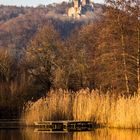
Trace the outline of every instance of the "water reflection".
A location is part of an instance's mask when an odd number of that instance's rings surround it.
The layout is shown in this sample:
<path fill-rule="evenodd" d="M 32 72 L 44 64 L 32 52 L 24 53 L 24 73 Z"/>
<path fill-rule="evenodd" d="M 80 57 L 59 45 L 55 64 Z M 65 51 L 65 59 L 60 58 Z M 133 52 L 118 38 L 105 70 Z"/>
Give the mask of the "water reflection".
<path fill-rule="evenodd" d="M 0 129 L 0 140 L 22 140 L 22 133 L 19 133 L 21 132 L 17 129 Z"/>
<path fill-rule="evenodd" d="M 98 130 L 97 129 L 96 134 L 95 136 L 98 140 L 101 136 L 102 140 L 140 140 L 140 130 L 132 130 L 128 129 L 122 130 L 124 129 L 119 130 L 115 129 L 111 129 L 109 130 L 102 130 L 104 131 L 100 130 Z"/>
<path fill-rule="evenodd" d="M 23 133 L 24 137 L 26 137 L 26 140 L 72 140 L 73 134 L 71 133 L 67 133 L 61 132 L 57 133 L 59 132 L 55 133 L 42 131 L 37 132 L 32 130 L 29 131 L 27 128 Z"/>
<path fill-rule="evenodd" d="M 39 132 L 35 132 L 34 129 L 24 129 L 20 130 L 16 129 L 12 130 L 4 129 L 6 130 L 0 129 L 0 140 L 140 140 L 140 130 L 135 130 L 125 129 L 127 130 L 119 129 L 121 130 L 115 129 L 96 129 L 95 131 L 89 132 L 83 132 L 65 133 L 57 133 Z"/>

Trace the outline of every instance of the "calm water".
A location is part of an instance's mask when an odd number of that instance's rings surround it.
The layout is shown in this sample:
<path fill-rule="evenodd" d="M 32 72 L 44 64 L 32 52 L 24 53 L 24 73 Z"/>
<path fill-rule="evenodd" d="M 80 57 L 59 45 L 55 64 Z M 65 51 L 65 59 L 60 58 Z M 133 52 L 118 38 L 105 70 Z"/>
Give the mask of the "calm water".
<path fill-rule="evenodd" d="M 109 129 L 98 129 L 94 131 L 90 132 L 83 132 L 65 133 L 52 133 L 40 132 L 36 132 L 32 129 L 10 129 L 12 130 L 4 129 L 0 129 L 0 140 L 140 140 L 140 130 L 128 130 L 130 129 L 125 130 Z"/>

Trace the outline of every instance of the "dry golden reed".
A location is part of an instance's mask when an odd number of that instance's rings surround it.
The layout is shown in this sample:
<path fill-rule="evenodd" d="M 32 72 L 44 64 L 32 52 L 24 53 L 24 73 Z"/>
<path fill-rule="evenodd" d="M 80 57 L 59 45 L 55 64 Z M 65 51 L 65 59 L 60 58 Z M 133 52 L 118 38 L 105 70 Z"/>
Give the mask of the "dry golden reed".
<path fill-rule="evenodd" d="M 90 91 L 89 89 L 83 89 L 77 92 L 72 92 L 63 90 L 59 89 L 61 90 L 53 90 L 48 93 L 46 98 L 42 98 L 35 102 L 30 102 L 26 105 L 25 110 L 23 114 L 23 120 L 24 118 L 27 125 L 32 125 L 37 121 L 41 121 L 62 120 L 77 120 L 88 121 L 92 121 L 103 126 L 109 127 L 124 128 L 140 128 L 140 96 L 136 95 L 132 97 L 126 98 L 122 96 L 115 98 L 115 96 L 110 96 L 110 94 L 103 94 L 98 91 L 94 90 Z"/>

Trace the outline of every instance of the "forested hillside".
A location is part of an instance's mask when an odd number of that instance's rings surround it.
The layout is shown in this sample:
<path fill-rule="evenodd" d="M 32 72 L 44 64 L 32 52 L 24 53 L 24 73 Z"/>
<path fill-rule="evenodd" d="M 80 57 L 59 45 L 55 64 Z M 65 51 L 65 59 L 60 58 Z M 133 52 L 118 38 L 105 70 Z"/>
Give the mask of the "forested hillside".
<path fill-rule="evenodd" d="M 87 16 L 87 18 L 75 19 L 71 19 L 66 16 L 67 9 L 69 5 L 66 3 L 49 5 L 45 6 L 41 5 L 35 8 L 31 7 L 23 7 L 1 6 L 0 9 L 0 111 L 0 116 L 2 117 L 6 115 L 15 117 L 19 116 L 25 103 L 30 100 L 34 101 L 41 97 L 46 96 L 46 93 L 51 89 L 64 89 L 74 91 L 84 88 L 97 89 L 105 94 L 115 94 L 115 96 L 126 95 L 124 96 L 134 95 L 140 87 L 140 79 L 139 66 L 140 62 L 139 58 L 140 33 L 139 8 L 137 5 L 131 6 L 129 2 L 117 3 L 116 2 L 112 3 L 108 1 L 107 6 L 96 4 L 94 5 L 95 11 L 91 17 Z"/>

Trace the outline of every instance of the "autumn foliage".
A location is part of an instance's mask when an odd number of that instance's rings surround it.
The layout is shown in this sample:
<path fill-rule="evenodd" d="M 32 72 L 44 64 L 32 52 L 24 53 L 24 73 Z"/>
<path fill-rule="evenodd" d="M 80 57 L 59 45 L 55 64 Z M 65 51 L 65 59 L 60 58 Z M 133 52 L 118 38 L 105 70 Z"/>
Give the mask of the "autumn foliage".
<path fill-rule="evenodd" d="M 13 117 L 20 117 L 24 104 L 30 100 L 45 103 L 44 99 L 37 100 L 43 96 L 46 100 L 51 99 L 51 101 L 47 101 L 49 108 L 47 111 L 54 110 L 55 114 L 51 114 L 48 116 L 44 115 L 48 119 L 55 120 L 55 115 L 56 113 L 59 120 L 59 111 L 61 119 L 83 119 L 96 120 L 97 123 L 110 124 L 112 119 L 107 116 L 107 119 L 102 118 L 100 112 L 94 113 L 88 113 L 87 106 L 91 112 L 93 103 L 87 100 L 93 99 L 94 102 L 94 94 L 90 96 L 93 92 L 85 91 L 88 92 L 84 98 L 82 93 L 76 93 L 81 89 L 98 90 L 102 95 L 97 95 L 98 101 L 103 101 L 106 110 L 100 107 L 101 113 L 108 111 L 108 107 L 110 98 L 107 93 L 112 93 L 116 98 L 123 96 L 120 100 L 114 101 L 116 108 L 115 110 L 117 114 L 119 104 L 124 105 L 132 104 L 133 100 L 137 105 L 139 99 L 140 81 L 140 71 L 139 66 L 140 62 L 140 58 L 139 54 L 140 50 L 140 31 L 139 8 L 136 2 L 132 3 L 128 1 L 112 1 L 108 0 L 104 6 L 101 6 L 101 13 L 94 12 L 93 18 L 88 19 L 73 20 L 63 16 L 64 11 L 62 11 L 50 6 L 55 12 L 51 13 L 44 8 L 46 7 L 30 8 L 18 8 L 18 12 L 13 7 L 11 16 L 8 14 L 1 13 L 0 32 L 0 59 L 0 105 L 1 113 L 7 110 L 2 116 L 3 116 L 9 112 L 18 112 Z M 54 101 L 60 96 L 61 100 L 66 100 L 67 108 L 63 109 L 61 104 L 59 104 L 60 108 L 56 110 L 57 102 Z M 48 92 L 52 89 L 56 90 L 62 88 L 62 95 L 59 93 L 57 98 L 55 94 L 51 94 Z M 67 113 L 69 107 L 69 103 L 73 103 L 73 109 L 69 116 Z M 84 117 L 80 111 L 81 102 L 84 102 Z M 57 10 L 60 14 L 55 14 Z M 64 2 L 62 5 L 66 8 Z M 63 93 L 66 90 L 67 95 Z M 50 95 L 55 97 L 47 97 Z M 118 120 L 119 125 L 121 120 Z M 117 124 L 113 124 L 114 127 Z"/>

